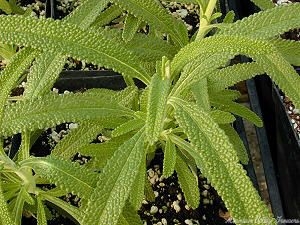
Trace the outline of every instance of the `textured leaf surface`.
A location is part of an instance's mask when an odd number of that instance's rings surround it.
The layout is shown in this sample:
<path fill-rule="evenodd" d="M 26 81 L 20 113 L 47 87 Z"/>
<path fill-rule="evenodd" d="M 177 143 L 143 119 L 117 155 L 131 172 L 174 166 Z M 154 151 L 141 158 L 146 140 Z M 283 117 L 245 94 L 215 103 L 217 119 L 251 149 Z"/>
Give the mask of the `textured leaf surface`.
<path fill-rule="evenodd" d="M 236 131 L 235 130 L 230 124 L 223 124 L 219 126 L 224 130 L 230 141 L 233 144 L 234 148 L 236 151 L 239 159 L 242 164 L 248 164 L 249 160 L 248 154 L 243 142 Z"/>
<path fill-rule="evenodd" d="M 278 54 L 272 54 L 265 57 L 260 57 L 259 62 L 266 72 L 272 79 L 285 93 L 292 100 L 294 105 L 298 108 L 300 107 L 300 93 L 299 89 L 300 85 L 300 77 L 298 74 L 290 64 L 285 60 L 284 60 L 282 56 Z"/>
<path fill-rule="evenodd" d="M 136 17 L 131 14 L 128 14 L 125 20 L 124 29 L 123 27 L 122 37 L 125 42 L 127 42 L 133 39 L 133 38 L 137 32 L 139 27 L 141 23 L 141 19 L 140 19 Z"/>
<path fill-rule="evenodd" d="M 98 124 L 96 121 L 94 124 L 91 122 L 83 122 L 79 124 L 79 128 L 71 130 L 68 135 L 58 142 L 58 143 L 53 150 L 52 149 L 51 155 L 55 155 L 61 157 L 65 159 L 68 159 L 74 155 L 78 152 L 80 148 L 88 144 L 95 139 L 102 129 L 103 125 L 99 120 Z"/>
<path fill-rule="evenodd" d="M 9 224 L 13 225 L 17 224 L 15 223 L 14 222 L 11 218 L 11 216 L 8 210 L 7 203 L 5 199 L 4 200 L 4 196 L 2 190 L 2 180 L 0 183 L 0 209 L 1 213 L 0 216 L 0 220 L 1 224 Z"/>
<path fill-rule="evenodd" d="M 271 41 L 278 50 L 288 62 L 295 66 L 300 66 L 300 43 L 299 41 L 280 39 L 273 39 L 275 40 L 271 40 Z"/>
<path fill-rule="evenodd" d="M 122 9 L 120 9 L 118 5 L 113 4 L 101 13 L 95 20 L 92 25 L 92 27 L 98 27 L 98 28 L 108 24 L 114 19 L 118 17 L 122 13 Z"/>
<path fill-rule="evenodd" d="M 54 81 L 58 78 L 60 72 L 65 64 L 65 56 L 61 56 L 60 54 L 50 53 L 48 52 L 47 54 L 43 53 L 38 57 L 37 57 L 32 66 L 29 74 L 27 77 L 27 81 L 25 90 L 24 94 L 26 98 L 36 98 L 41 95 L 47 94 L 51 90 Z"/>
<path fill-rule="evenodd" d="M 102 173 L 100 174 L 100 178 L 94 191 L 89 200 L 88 206 L 86 209 L 83 224 L 88 225 L 96 225 L 109 224 L 113 225 L 117 223 L 120 215 L 133 186 L 134 181 L 138 173 L 138 169 L 145 154 L 144 141 L 144 129 L 142 129 L 130 139 L 122 144 L 103 169 Z"/>
<path fill-rule="evenodd" d="M 248 108 L 247 107 L 235 102 L 231 101 L 224 101 L 221 96 L 220 98 L 211 98 L 211 104 L 221 110 L 233 113 L 234 114 L 244 118 L 251 122 L 255 124 L 256 126 L 261 127 L 263 126 L 263 122 L 262 122 L 261 118 Z"/>
<path fill-rule="evenodd" d="M 157 74 L 152 77 L 151 84 L 149 88 L 148 103 L 147 108 L 146 129 L 146 133 L 148 141 L 153 144 L 153 143 L 157 141 L 160 134 L 163 128 L 166 111 L 166 104 L 169 91 L 171 83 L 169 79 L 168 78 L 164 79 L 159 75 L 161 74 Z"/>
<path fill-rule="evenodd" d="M 257 75 L 260 75 L 265 73 L 264 69 L 256 62 L 253 62 L 249 63 L 242 63 L 231 66 L 226 67 L 215 71 L 208 77 L 210 89 L 215 90 L 221 90 L 234 85 L 235 84 L 241 81 L 249 79 Z"/>
<path fill-rule="evenodd" d="M 122 124 L 112 131 L 112 137 L 115 137 L 123 135 L 135 130 L 137 130 L 144 126 L 146 122 L 140 119 L 132 119 L 134 120 L 129 120 L 129 121 Z"/>
<path fill-rule="evenodd" d="M 32 168 L 38 176 L 48 179 L 50 182 L 63 189 L 86 199 L 89 198 L 98 180 L 98 174 L 84 168 L 78 164 L 69 161 L 63 160 L 53 156 L 47 157 L 39 157 L 31 158 L 22 162 L 20 166 L 28 166 Z"/>
<path fill-rule="evenodd" d="M 171 67 L 173 76 L 177 75 L 182 69 L 185 65 L 189 63 L 202 56 L 209 57 L 213 55 L 221 56 L 222 54 L 229 53 L 228 60 L 235 55 L 244 55 L 249 56 L 255 58 L 254 56 L 259 55 L 264 55 L 269 53 L 275 49 L 270 44 L 265 41 L 253 40 L 248 37 L 227 35 L 217 35 L 212 37 L 211 37 L 190 43 L 179 51 L 172 61 Z"/>
<path fill-rule="evenodd" d="M 141 66 L 142 62 L 129 51 L 120 44 L 109 39 L 101 32 L 97 32 L 86 31 L 74 25 L 64 22 L 58 21 L 54 21 L 50 19 L 42 19 L 40 20 L 32 18 L 19 16 L 0 16 L 0 37 L 2 41 L 27 46 L 31 46 L 38 49 L 53 51 L 59 50 L 62 55 L 69 56 L 95 64 L 104 66 L 131 77 L 136 77 L 146 83 L 148 83 L 150 79 L 146 69 Z"/>
<path fill-rule="evenodd" d="M 257 38 L 270 38 L 283 33 L 291 29 L 300 27 L 300 17 L 298 16 L 300 11 L 300 3 L 293 4 L 287 4 L 275 7 L 271 9 L 254 14 L 242 20 L 236 22 L 225 27 L 219 34 L 231 34 L 240 35 Z"/>
<path fill-rule="evenodd" d="M 37 225 L 47 225 L 47 221 L 46 217 L 45 210 L 43 203 L 40 197 L 37 197 Z"/>
<path fill-rule="evenodd" d="M 230 113 L 224 111 L 218 110 L 213 110 L 209 113 L 212 118 L 216 123 L 220 124 L 224 124 L 231 123 L 235 121 L 235 117 Z"/>
<path fill-rule="evenodd" d="M 163 40 L 159 38 L 140 34 L 136 34 L 133 39 L 129 42 L 124 45 L 137 55 L 141 57 L 145 61 L 156 61 L 161 60 L 162 57 L 165 56 L 170 59 L 173 58 L 177 51 L 175 47 L 166 41 Z"/>
<path fill-rule="evenodd" d="M 65 122 L 76 122 L 91 119 L 99 119 L 112 116 L 119 117 L 126 116 L 133 117 L 133 112 L 129 109 L 121 106 L 114 102 L 99 98 L 95 90 L 93 93 L 89 92 L 65 95 L 61 96 L 52 94 L 36 100 L 28 100 L 9 105 L 4 112 L 4 122 L 0 131 L 3 135 L 7 135 L 17 133 L 21 131 L 47 128 Z"/>
<path fill-rule="evenodd" d="M 250 0 L 261 9 L 264 10 L 269 9 L 275 7 L 275 5 L 272 1 L 268 0 Z"/>
<path fill-rule="evenodd" d="M 7 65 L 3 71 L 1 71 L 0 80 L 0 125 L 2 121 L 2 119 L 4 106 L 12 88 L 14 87 L 24 71 L 28 67 L 29 67 L 33 59 L 38 55 L 38 51 L 30 49 L 24 49 L 15 54 L 11 60 L 11 62 Z"/>
<path fill-rule="evenodd" d="M 170 177 L 174 172 L 175 165 L 176 161 L 176 148 L 174 144 L 173 144 L 169 138 L 166 141 L 165 147 L 164 150 L 163 170 L 163 176 L 166 177 Z"/>
<path fill-rule="evenodd" d="M 137 212 L 132 205 L 128 202 L 127 202 L 122 214 L 120 217 L 119 222 L 118 220 L 118 225 L 139 225 L 143 224 L 143 223 L 140 218 L 137 214 Z"/>
<path fill-rule="evenodd" d="M 148 0 L 141 1 L 139 0 L 129 0 L 125 1 L 121 0 L 114 0 L 119 6 L 127 10 L 132 14 L 138 17 L 142 18 L 152 26 L 159 30 L 161 32 L 170 34 L 171 37 L 178 47 L 182 47 L 186 45 L 188 41 L 187 31 L 184 24 L 181 21 L 177 20 L 171 15 L 162 7 L 158 1 Z"/>
<path fill-rule="evenodd" d="M 184 130 L 192 144 L 184 145 L 183 146 L 193 157 L 204 175 L 209 179 L 224 201 L 234 219 L 244 219 L 269 218 L 273 225 L 277 223 L 272 217 L 266 205 L 265 206 L 242 167 L 238 162 L 238 158 L 236 153 L 225 134 L 210 117 L 208 114 L 200 110 L 195 110 L 190 107 L 188 103 L 176 98 L 171 98 L 170 103 L 174 106 L 176 113 L 176 118 L 180 125 Z M 185 143 L 184 139 L 179 140 L 178 145 L 181 142 Z M 187 148 L 186 146 L 191 146 Z"/>
<path fill-rule="evenodd" d="M 184 194 L 187 204 L 194 209 L 198 207 L 199 205 L 200 199 L 200 195 L 198 185 L 198 181 L 197 177 L 193 174 L 187 165 L 180 157 L 176 157 L 176 164 L 175 169 L 177 173 L 179 183 L 182 190 Z"/>
<path fill-rule="evenodd" d="M 206 111 L 208 111 L 210 110 L 210 106 L 209 99 L 208 90 L 207 79 L 205 78 L 203 79 L 191 86 L 191 90 L 193 94 L 195 99 L 198 106 Z"/>

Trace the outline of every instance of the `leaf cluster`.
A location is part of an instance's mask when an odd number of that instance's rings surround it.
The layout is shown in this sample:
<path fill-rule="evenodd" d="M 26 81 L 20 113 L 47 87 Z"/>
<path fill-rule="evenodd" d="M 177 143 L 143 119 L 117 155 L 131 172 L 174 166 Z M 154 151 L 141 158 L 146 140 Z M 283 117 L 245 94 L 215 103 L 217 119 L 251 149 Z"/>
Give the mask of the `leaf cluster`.
<path fill-rule="evenodd" d="M 259 222 L 262 217 L 275 224 L 275 220 L 248 178 L 241 163 L 247 163 L 248 157 L 245 148 L 233 126 L 236 116 L 243 117 L 258 126 L 264 125 L 261 119 L 249 109 L 236 102 L 241 93 L 230 88 L 238 82 L 266 73 L 287 93 L 296 106 L 300 107 L 300 78 L 291 64 L 299 66 L 299 43 L 281 39 L 280 34 L 294 28 L 300 28 L 300 3 L 271 8 L 267 0 L 254 1 L 265 10 L 242 20 L 232 22 L 232 11 L 225 18 L 224 23 L 214 23 L 219 14 L 216 0 L 183 0 L 200 6 L 200 28 L 190 39 L 183 21 L 174 18 L 159 1 L 149 0 L 111 0 L 86 0 L 64 20 L 40 19 L 19 15 L 0 15 L 0 38 L 3 43 L 18 45 L 20 50 L 13 55 L 9 63 L 0 73 L 0 133 L 2 142 L 5 137 L 21 133 L 21 146 L 12 160 L 0 147 L 0 224 L 21 224 L 22 213 L 26 211 L 35 216 L 39 225 L 47 224 L 49 217 L 47 205 L 54 205 L 80 224 L 88 225 L 121 224 L 142 224 L 137 214 L 144 196 L 152 196 L 146 174 L 147 162 L 158 148 L 164 152 L 163 176 L 167 177 L 176 172 L 187 203 L 194 208 L 198 207 L 200 200 L 197 177 L 198 169 L 209 180 L 224 201 L 234 220 L 241 221 L 247 219 Z M 54 94 L 51 90 L 68 56 L 114 70 L 123 75 L 128 86 L 123 90 L 92 89 L 82 93 L 73 93 L 66 95 Z M 69 132 L 54 148 L 48 157 L 35 157 L 30 155 L 30 149 L 44 129 L 68 122 L 76 122 L 78 127 Z M 24 93 L 20 96 L 10 96 L 11 92 L 25 77 L 27 81 Z M 69 192 L 81 199 L 77 207 L 60 198 Z M 71 160 L 77 154 L 89 157 L 88 161 L 81 165 Z M 244 55 L 252 61 L 232 64 L 232 58 Z M 138 79 L 147 86 L 143 89 L 138 89 L 132 79 Z M 101 143 L 92 143 L 99 134 L 107 141 Z"/>

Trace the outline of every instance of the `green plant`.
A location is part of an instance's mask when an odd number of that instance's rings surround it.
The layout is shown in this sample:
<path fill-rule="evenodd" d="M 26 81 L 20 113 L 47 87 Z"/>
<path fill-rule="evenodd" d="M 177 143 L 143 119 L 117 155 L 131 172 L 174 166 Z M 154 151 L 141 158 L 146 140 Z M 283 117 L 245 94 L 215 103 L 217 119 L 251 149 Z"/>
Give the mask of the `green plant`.
<path fill-rule="evenodd" d="M 272 8 L 231 24 L 233 13 L 229 12 L 222 23 L 215 23 L 221 14 L 215 11 L 217 0 L 185 0 L 200 5 L 200 29 L 190 39 L 185 25 L 171 16 L 158 1 L 146 0 L 142 2 L 138 0 L 86 0 L 71 15 L 60 21 L 19 16 L 0 16 L 0 39 L 7 44 L 16 44 L 21 47 L 1 73 L 0 80 L 0 131 L 2 139 L 21 132 L 22 143 L 16 156 L 11 160 L 1 147 L 0 218 L 1 224 L 20 224 L 23 211 L 29 212 L 37 218 L 38 224 L 47 224 L 48 213 L 44 204 L 50 202 L 82 225 L 104 224 L 142 224 L 136 212 L 145 193 L 146 164 L 158 147 L 164 151 L 164 162 L 163 175 L 168 176 L 176 170 L 188 204 L 196 208 L 200 199 L 197 191 L 197 167 L 207 177 L 223 199 L 236 222 L 247 219 L 263 224 L 276 222 L 252 185 L 240 162 L 247 163 L 247 155 L 241 142 L 232 126 L 235 119 L 232 113 L 243 117 L 262 127 L 262 120 L 251 111 L 235 102 L 240 93 L 227 88 L 238 82 L 266 72 L 290 97 L 296 105 L 300 107 L 300 78 L 290 64 L 299 65 L 299 42 L 284 40 L 279 37 L 281 33 L 300 26 L 300 3 Z M 68 56 L 110 68 L 122 74 L 129 86 L 121 91 L 94 89 L 81 93 L 59 95 L 50 92 Z M 34 157 L 29 154 L 31 147 L 42 130 L 65 122 L 77 122 L 79 126 L 62 139 L 48 157 Z M 24 70 L 28 81 L 23 96 L 10 97 L 10 92 L 24 77 Z M 58 198 L 68 193 L 72 193 L 81 198 L 78 208 Z M 77 152 L 92 157 L 84 166 L 70 160 Z M 120 15 L 125 24 L 122 30 L 105 26 Z M 240 55 L 250 57 L 252 62 L 230 64 L 231 59 Z M 90 143 L 100 132 L 110 140 L 100 144 Z M 139 79 L 147 86 L 141 91 L 134 85 L 133 78 Z M 147 35 L 136 32 L 146 24 L 149 28 Z M 41 188 L 48 184 L 56 185 L 51 189 Z M 259 4 L 268 2 L 260 0 Z"/>

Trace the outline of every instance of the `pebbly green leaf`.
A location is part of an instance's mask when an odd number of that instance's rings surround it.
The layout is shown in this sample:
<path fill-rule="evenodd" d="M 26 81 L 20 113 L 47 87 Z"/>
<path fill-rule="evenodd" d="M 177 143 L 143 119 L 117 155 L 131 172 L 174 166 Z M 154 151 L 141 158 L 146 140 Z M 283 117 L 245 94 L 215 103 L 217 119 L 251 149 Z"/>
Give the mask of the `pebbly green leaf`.
<path fill-rule="evenodd" d="M 222 99 L 222 97 L 213 97 L 215 98 L 211 98 L 211 105 L 215 106 L 216 107 L 220 110 L 227 111 L 244 118 L 256 125 L 256 126 L 261 127 L 263 126 L 263 122 L 261 119 L 261 118 L 248 108 L 247 107 L 235 102 L 226 100 Z"/>
<path fill-rule="evenodd" d="M 33 130 L 47 128 L 65 122 L 77 122 L 89 120 L 94 120 L 113 117 L 111 116 L 120 117 L 134 117 L 133 111 L 129 109 L 119 105 L 115 102 L 111 100 L 98 98 L 97 91 L 92 92 L 94 93 L 88 92 L 64 95 L 60 96 L 60 95 L 51 94 L 35 100 L 26 100 L 9 105 L 5 110 L 3 120 L 4 121 L 0 131 L 4 135 L 8 135 L 20 132 L 26 130 Z M 101 91 L 99 93 L 101 96 Z"/>
<path fill-rule="evenodd" d="M 174 172 L 175 165 L 176 161 L 176 147 L 171 141 L 169 138 L 167 138 L 164 150 L 163 170 L 163 176 L 166 177 L 170 177 Z"/>
<path fill-rule="evenodd" d="M 127 208 L 129 204 L 134 210 L 131 211 L 136 211 L 135 214 L 141 208 L 142 202 L 144 198 L 144 194 L 145 188 L 144 189 L 145 184 L 146 172 L 146 153 L 143 158 L 138 169 L 138 173 L 135 179 L 134 183 L 134 187 L 130 194 L 129 201 L 126 205 L 127 205 L 126 208 L 123 209 L 123 215 L 128 215 L 128 214 Z"/>
<path fill-rule="evenodd" d="M 222 29 L 219 34 L 224 34 L 228 35 L 232 34 L 250 37 L 258 39 L 261 38 L 267 39 L 283 33 L 292 29 L 300 27 L 300 17 L 298 16 L 300 9 L 300 3 L 293 4 L 287 4 L 275 7 L 252 15 L 241 20 L 236 21 L 235 23 L 229 24 Z"/>
<path fill-rule="evenodd" d="M 269 0 L 250 0 L 261 9 L 264 10 L 270 9 L 274 7 L 275 7 L 275 5 L 273 1 Z"/>
<path fill-rule="evenodd" d="M 149 88 L 148 102 L 147 107 L 146 130 L 146 137 L 150 144 L 154 144 L 158 139 L 160 134 L 163 129 L 164 122 L 166 111 L 166 107 L 161 107 L 166 105 L 167 99 L 169 92 L 171 83 L 170 79 L 165 75 L 169 73 L 170 69 L 166 64 L 160 69 L 162 70 L 157 72 L 160 74 L 155 74 L 152 78 L 150 87 Z"/>
<path fill-rule="evenodd" d="M 278 50 L 288 62 L 295 66 L 300 66 L 300 43 L 299 41 L 280 39 L 273 39 L 275 40 L 271 40 L 271 41 Z"/>
<path fill-rule="evenodd" d="M 1 213 L 0 216 L 0 220 L 1 224 L 9 224 L 14 225 L 16 224 L 12 219 L 7 206 L 7 203 L 4 197 L 2 189 L 2 180 L 0 183 L 0 209 Z"/>
<path fill-rule="evenodd" d="M 141 20 L 141 19 L 136 17 L 131 14 L 127 14 L 125 21 L 124 28 L 123 27 L 122 37 L 125 42 L 127 42 L 133 39 L 133 38 L 137 32 L 142 21 Z"/>
<path fill-rule="evenodd" d="M 56 52 L 58 48 L 60 53 L 65 56 L 71 56 L 75 58 L 110 68 L 125 75 L 138 78 L 145 83 L 149 83 L 150 77 L 146 69 L 141 65 L 143 64 L 138 57 L 137 57 L 119 43 L 113 41 L 107 38 L 105 31 L 99 32 L 86 31 L 75 25 L 57 20 L 45 19 L 37 19 L 29 17 L 15 16 L 0 16 L 0 37 L 3 42 L 10 43 L 15 43 L 19 45 L 29 46 L 46 51 Z"/>
<path fill-rule="evenodd" d="M 35 50 L 29 49 L 23 49 L 25 50 L 21 50 L 13 56 L 10 63 L 6 66 L 4 70 L 1 71 L 0 80 L 0 124 L 2 123 L 3 115 L 3 110 L 6 103 L 8 97 L 13 87 L 14 87 L 24 71 L 24 70 L 28 68 L 33 60 L 38 54 L 39 52 Z"/>
<path fill-rule="evenodd" d="M 208 91 L 207 80 L 205 77 L 204 79 L 202 79 L 198 82 L 197 82 L 191 86 L 191 90 L 193 94 L 195 99 L 198 106 L 206 111 L 209 111 L 211 107 L 210 107 Z"/>
<path fill-rule="evenodd" d="M 209 89 L 214 90 L 222 90 L 235 84 L 241 81 L 249 79 L 257 75 L 265 74 L 264 73 L 265 71 L 263 67 L 260 66 L 258 62 L 249 62 L 247 63 L 243 63 L 237 64 L 230 66 L 217 70 L 210 74 L 209 78 L 208 76 Z"/>
<path fill-rule="evenodd" d="M 47 225 L 47 221 L 46 217 L 45 210 L 43 203 L 40 197 L 37 197 L 37 225 Z"/>
<path fill-rule="evenodd" d="M 183 148 L 192 155 L 201 171 L 211 182 L 213 186 L 220 195 L 229 209 L 234 220 L 262 218 L 267 218 L 271 224 L 276 224 L 275 220 L 272 216 L 267 207 L 260 198 L 243 168 L 238 162 L 238 158 L 236 152 L 225 134 L 212 119 L 209 115 L 203 111 L 194 109 L 186 102 L 177 98 L 171 98 L 169 103 L 175 108 L 175 116 L 179 124 L 187 135 L 190 143 L 175 135 L 170 137 L 175 144 Z"/>
<path fill-rule="evenodd" d="M 231 143 L 233 144 L 234 148 L 236 151 L 240 161 L 243 164 L 248 164 L 249 160 L 248 154 L 243 142 L 242 141 L 238 134 L 233 127 L 229 124 L 223 124 L 219 127 L 222 128 L 228 137 Z"/>
<path fill-rule="evenodd" d="M 180 186 L 184 194 L 187 204 L 194 209 L 198 207 L 200 202 L 200 195 L 198 185 L 198 179 L 191 171 L 188 166 L 181 158 L 177 156 L 176 159 L 176 163 L 175 168 Z"/>
<path fill-rule="evenodd" d="M 138 173 L 138 170 L 145 154 L 144 141 L 145 136 L 144 133 L 144 129 L 142 129 L 128 140 L 121 145 L 103 169 L 99 176 L 99 180 L 93 194 L 89 197 L 89 202 L 84 214 L 84 218 L 82 224 L 89 225 L 94 225 L 109 224 L 113 225 L 117 223 L 127 199 L 133 187 L 134 182 Z"/>
<path fill-rule="evenodd" d="M 120 7 L 114 4 L 112 4 L 112 5 L 103 11 L 95 20 L 92 25 L 92 27 L 97 28 L 104 26 L 108 24 L 114 19 L 116 18 L 122 14 L 122 9 L 120 9 Z"/>
<path fill-rule="evenodd" d="M 188 43 L 188 39 L 187 30 L 184 25 L 181 21 L 177 20 L 164 9 L 159 1 L 147 0 L 142 1 L 136 0 L 129 0 L 125 1 L 121 0 L 113 0 L 117 4 L 122 8 L 129 11 L 132 14 L 139 18 L 142 18 L 148 23 L 156 29 L 163 33 L 168 33 L 171 37 L 177 47 L 183 47 Z"/>
<path fill-rule="evenodd" d="M 218 124 L 224 124 L 233 123 L 235 120 L 235 118 L 231 113 L 220 110 L 215 109 L 215 110 L 210 111 L 209 113 L 213 120 Z"/>
<path fill-rule="evenodd" d="M 115 128 L 112 132 L 112 137 L 115 137 L 123 135 L 128 133 L 132 131 L 141 129 L 145 124 L 145 121 L 144 121 L 140 119 L 134 119 L 126 122 Z"/>
<path fill-rule="evenodd" d="M 80 148 L 88 144 L 94 140 L 101 131 L 104 128 L 102 123 L 100 122 L 94 122 L 96 123 L 88 122 L 82 122 L 79 124 L 79 128 L 71 130 L 68 135 L 58 142 L 58 143 L 55 147 L 51 152 L 51 155 L 57 156 L 61 157 L 65 159 L 69 159 L 70 158 L 78 152 Z"/>
<path fill-rule="evenodd" d="M 29 167 L 33 169 L 38 176 L 48 179 L 49 181 L 62 189 L 77 195 L 86 199 L 89 198 L 98 180 L 98 174 L 91 171 L 83 167 L 76 163 L 60 159 L 57 157 L 51 156 L 46 157 L 36 157 L 25 160 L 19 164 L 23 167 Z"/>

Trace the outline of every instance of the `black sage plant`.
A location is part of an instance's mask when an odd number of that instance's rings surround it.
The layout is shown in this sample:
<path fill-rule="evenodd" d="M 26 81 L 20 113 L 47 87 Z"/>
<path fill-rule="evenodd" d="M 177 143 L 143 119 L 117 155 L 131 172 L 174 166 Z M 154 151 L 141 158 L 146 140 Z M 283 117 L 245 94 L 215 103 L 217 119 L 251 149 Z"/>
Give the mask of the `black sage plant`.
<path fill-rule="evenodd" d="M 22 215 L 25 211 L 36 217 L 39 225 L 47 225 L 48 211 L 46 205 L 52 204 L 79 224 L 88 225 L 142 224 L 137 212 L 145 195 L 146 165 L 153 157 L 157 148 L 164 152 L 163 167 L 163 176 L 167 177 L 178 171 L 179 181 L 189 207 L 196 208 L 199 204 L 199 194 L 196 175 L 199 170 L 212 184 L 224 201 L 233 219 L 239 224 L 248 219 L 250 225 L 254 220 L 261 224 L 277 224 L 275 219 L 256 191 L 242 166 L 248 162 L 247 154 L 243 145 L 232 125 L 236 115 L 244 118 L 261 127 L 263 123 L 257 115 L 244 106 L 235 101 L 241 94 L 231 88 L 237 82 L 266 73 L 293 101 L 300 108 L 300 78 L 291 65 L 300 66 L 300 42 L 282 39 L 280 34 L 300 26 L 300 7 L 298 3 L 276 7 L 270 0 L 254 0 L 262 11 L 235 22 L 233 11 L 224 16 L 218 11 L 218 0 L 177 0 L 182 3 L 191 3 L 199 5 L 200 28 L 191 36 L 182 20 L 174 18 L 163 6 L 159 0 L 85 0 L 71 14 L 61 20 L 36 18 L 26 15 L 0 15 L 0 42 L 16 50 L 0 74 L 0 135 L 2 143 L 0 150 L 0 225 L 21 224 Z M 122 74 L 127 85 L 124 90 L 92 89 L 82 92 L 60 95 L 51 91 L 68 57 L 98 65 Z M 30 154 L 30 150 L 40 134 L 46 129 L 66 122 L 75 122 L 79 126 L 72 130 L 59 142 L 47 157 L 35 157 Z M 21 133 L 21 144 L 16 155 L 10 158 L 3 148 L 3 139 Z M 81 199 L 76 207 L 60 198 L 69 192 Z M 12 96 L 11 91 L 26 79 L 26 86 L 23 95 Z M 91 158 L 83 166 L 71 160 L 77 153 Z M 100 143 L 91 143 L 100 134 L 105 134 L 107 141 Z M 247 62 L 233 63 L 232 59 L 238 56 L 248 58 Z M 109 25 L 116 18 L 124 23 L 123 27 Z M 146 88 L 138 89 L 133 79 L 143 82 Z"/>

